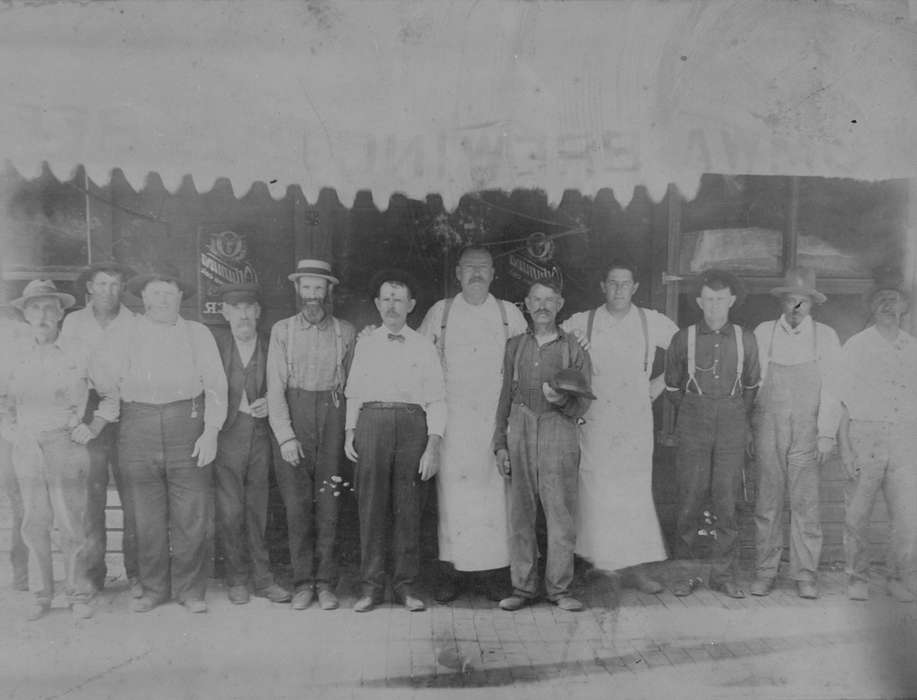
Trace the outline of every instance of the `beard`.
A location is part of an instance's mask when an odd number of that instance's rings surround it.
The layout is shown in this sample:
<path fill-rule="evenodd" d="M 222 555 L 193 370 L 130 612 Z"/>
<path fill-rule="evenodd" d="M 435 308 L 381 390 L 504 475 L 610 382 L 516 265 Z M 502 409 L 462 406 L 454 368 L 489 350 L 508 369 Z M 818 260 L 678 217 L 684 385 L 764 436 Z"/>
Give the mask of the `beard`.
<path fill-rule="evenodd" d="M 301 310 L 305 318 L 311 323 L 317 323 L 324 319 L 327 313 L 325 306 L 325 300 L 310 300 L 301 301 Z"/>

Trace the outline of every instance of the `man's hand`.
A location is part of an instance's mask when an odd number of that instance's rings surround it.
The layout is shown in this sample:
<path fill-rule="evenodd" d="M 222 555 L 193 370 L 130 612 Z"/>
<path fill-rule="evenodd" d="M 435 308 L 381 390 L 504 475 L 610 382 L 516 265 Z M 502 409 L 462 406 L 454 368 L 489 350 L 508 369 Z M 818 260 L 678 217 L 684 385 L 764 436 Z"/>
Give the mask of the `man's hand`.
<path fill-rule="evenodd" d="M 817 437 L 818 463 L 820 466 L 825 464 L 834 450 L 835 444 L 835 440 L 830 437 Z"/>
<path fill-rule="evenodd" d="M 426 447 L 421 457 L 419 465 L 418 472 L 422 481 L 426 481 L 433 477 L 438 471 L 440 459 L 440 446 L 442 438 L 438 435 L 429 435 Z"/>
<path fill-rule="evenodd" d="M 91 428 L 85 423 L 79 423 L 71 432 L 70 437 L 72 441 L 78 443 L 76 444 L 84 445 L 96 437 Z"/>
<path fill-rule="evenodd" d="M 293 466 L 298 466 L 301 458 L 305 456 L 300 442 L 295 438 L 285 442 L 280 447 L 282 459 Z"/>
<path fill-rule="evenodd" d="M 551 387 L 547 381 L 542 384 L 543 393 L 547 401 L 553 404 L 558 405 L 564 403 L 565 397 L 562 393 L 558 392 Z"/>
<path fill-rule="evenodd" d="M 591 346 L 591 344 L 586 334 L 582 330 L 578 329 L 573 329 L 572 334 L 583 350 L 588 352 Z"/>
<path fill-rule="evenodd" d="M 345 437 L 345 454 L 348 459 L 353 462 L 358 462 L 358 454 L 355 449 L 354 443 L 355 435 L 355 429 L 347 429 Z"/>
<path fill-rule="evenodd" d="M 251 415 L 256 418 L 264 418 L 268 416 L 268 405 L 265 397 L 260 397 L 250 404 Z"/>
<path fill-rule="evenodd" d="M 511 468 L 509 456 L 507 449 L 501 448 L 496 451 L 496 462 L 497 468 L 502 477 L 506 479 L 511 478 Z"/>
<path fill-rule="evenodd" d="M 197 467 L 202 468 L 213 462 L 215 458 L 217 450 L 217 440 L 218 432 L 216 429 L 205 427 L 204 431 L 195 443 L 191 457 L 197 457 Z"/>

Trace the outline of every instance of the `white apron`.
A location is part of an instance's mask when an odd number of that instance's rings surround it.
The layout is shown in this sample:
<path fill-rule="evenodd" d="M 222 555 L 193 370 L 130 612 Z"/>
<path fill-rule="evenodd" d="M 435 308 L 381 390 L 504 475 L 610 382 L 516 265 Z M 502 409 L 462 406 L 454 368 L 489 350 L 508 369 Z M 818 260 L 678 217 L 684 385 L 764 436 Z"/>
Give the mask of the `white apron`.
<path fill-rule="evenodd" d="M 666 553 L 652 495 L 653 424 L 649 394 L 649 370 L 644 373 L 645 341 L 638 313 L 634 307 L 624 319 L 616 323 L 603 307 L 596 312 L 589 354 L 593 367 L 592 388 L 597 398 L 591 405 L 581 432 L 581 456 L 577 513 L 577 532 L 576 553 L 592 562 L 598 568 L 612 570 L 647 562 L 665 559 Z"/>
<path fill-rule="evenodd" d="M 492 448 L 492 440 L 497 403 L 500 395 L 506 334 L 497 301 L 491 296 L 480 306 L 471 306 L 459 294 L 453 303 L 447 321 L 445 352 L 447 424 L 444 436 L 441 466 L 437 478 L 439 521 L 439 558 L 454 565 L 459 571 L 478 571 L 504 567 L 509 564 L 507 529 L 507 483 L 498 473 Z"/>

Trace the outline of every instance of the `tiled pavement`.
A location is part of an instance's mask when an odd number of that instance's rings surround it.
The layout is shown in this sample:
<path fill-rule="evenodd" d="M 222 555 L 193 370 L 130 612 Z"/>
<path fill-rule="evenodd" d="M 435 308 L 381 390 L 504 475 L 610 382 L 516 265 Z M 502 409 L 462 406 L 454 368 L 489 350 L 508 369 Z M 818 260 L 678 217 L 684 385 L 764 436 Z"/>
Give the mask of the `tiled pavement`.
<path fill-rule="evenodd" d="M 299 613 L 257 598 L 245 607 L 228 604 L 221 585 L 214 581 L 208 593 L 209 614 L 191 617 L 176 605 L 167 605 L 145 615 L 132 614 L 124 582 L 115 582 L 97 601 L 93 620 L 73 622 L 59 600 L 49 617 L 33 624 L 20 621 L 28 594 L 3 592 L 0 601 L 0 689 L 11 698 L 65 697 L 74 698 L 412 697 L 441 692 L 482 697 L 532 698 L 625 697 L 761 697 L 916 697 L 917 604 L 897 604 L 873 585 L 873 599 L 864 604 L 847 601 L 841 571 L 821 572 L 822 596 L 817 602 L 798 599 L 790 582 L 783 582 L 769 597 L 734 600 L 702 587 L 685 599 L 668 594 L 646 595 L 613 586 L 608 578 L 593 573 L 577 580 L 577 591 L 590 606 L 582 613 L 566 613 L 544 602 L 510 614 L 477 596 L 464 596 L 448 606 L 432 605 L 426 612 L 412 614 L 388 604 L 362 616 L 348 609 L 356 597 L 353 581 L 343 583 L 342 610 L 327 612 L 313 609 Z M 656 573 L 668 583 L 687 570 L 675 563 L 661 566 Z M 0 566 L 0 581 L 9 573 Z"/>

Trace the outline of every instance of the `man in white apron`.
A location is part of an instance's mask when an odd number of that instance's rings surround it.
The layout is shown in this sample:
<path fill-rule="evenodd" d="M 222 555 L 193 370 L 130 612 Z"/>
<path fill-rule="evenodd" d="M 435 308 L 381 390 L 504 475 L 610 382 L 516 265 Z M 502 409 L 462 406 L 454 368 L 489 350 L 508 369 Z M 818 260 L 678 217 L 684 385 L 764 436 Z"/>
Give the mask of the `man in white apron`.
<path fill-rule="evenodd" d="M 576 553 L 599 569 L 610 571 L 626 569 L 624 581 L 647 593 L 659 593 L 662 585 L 648 577 L 638 564 L 665 559 L 666 553 L 652 495 L 653 422 L 651 404 L 664 390 L 664 376 L 650 379 L 656 347 L 666 349 L 679 327 L 663 314 L 635 306 L 631 301 L 638 288 L 635 265 L 627 261 L 615 260 L 609 266 L 601 285 L 606 303 L 596 309 L 576 314 L 562 324 L 564 330 L 586 340 L 592 362 L 592 388 L 598 399 L 593 402 L 588 419 L 581 431 L 581 457 L 578 499 Z"/>
<path fill-rule="evenodd" d="M 443 443 L 442 464 L 437 477 L 439 559 L 443 562 L 441 580 L 435 593 L 437 602 L 450 602 L 460 594 L 465 579 L 456 572 L 488 572 L 486 591 L 496 601 L 503 597 L 509 555 L 507 540 L 506 482 L 497 470 L 490 441 L 501 387 L 504 352 L 507 339 L 523 333 L 527 326 L 522 313 L 511 303 L 494 298 L 488 291 L 494 275 L 492 255 L 484 248 L 467 248 L 461 256 L 455 272 L 462 289 L 457 296 L 437 302 L 426 315 L 419 331 L 434 340 L 439 351 L 446 382 L 447 423 Z"/>
<path fill-rule="evenodd" d="M 759 469 L 759 483 L 755 513 L 756 533 L 756 578 L 751 587 L 752 595 L 763 596 L 770 594 L 777 575 L 784 544 L 784 501 L 788 494 L 790 505 L 790 575 L 796 582 L 798 596 L 812 600 L 818 596 L 816 578 L 822 543 L 822 533 L 819 512 L 819 467 L 834 450 L 841 405 L 832 390 L 831 382 L 836 382 L 840 345 L 836 332 L 827 325 L 815 322 L 810 315 L 812 304 L 823 304 L 827 297 L 815 289 L 815 272 L 799 266 L 788 271 L 783 285 L 772 290 L 771 294 L 780 298 L 783 312 L 778 320 L 763 322 L 755 330 L 762 380 L 756 399 L 754 421 L 756 458 Z"/>

